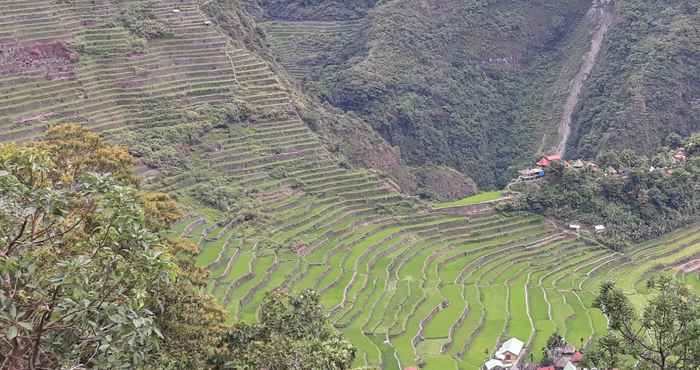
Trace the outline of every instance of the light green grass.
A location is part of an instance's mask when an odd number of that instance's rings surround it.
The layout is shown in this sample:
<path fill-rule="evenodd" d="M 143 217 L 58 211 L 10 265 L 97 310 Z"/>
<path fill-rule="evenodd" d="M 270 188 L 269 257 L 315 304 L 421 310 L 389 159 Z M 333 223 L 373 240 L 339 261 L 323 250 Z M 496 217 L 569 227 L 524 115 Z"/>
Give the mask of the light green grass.
<path fill-rule="evenodd" d="M 482 289 L 484 306 L 486 307 L 486 316 L 483 325 L 474 339 L 469 345 L 464 357 L 464 364 L 472 368 L 479 368 L 494 350 L 499 338 L 503 333 L 506 323 L 508 301 L 506 288 L 502 286 L 493 286 Z"/>
<path fill-rule="evenodd" d="M 485 192 L 474 195 L 457 200 L 435 204 L 433 208 L 438 209 L 470 205 L 491 201 L 501 198 L 504 194 L 500 191 L 494 191 L 490 192 Z"/>

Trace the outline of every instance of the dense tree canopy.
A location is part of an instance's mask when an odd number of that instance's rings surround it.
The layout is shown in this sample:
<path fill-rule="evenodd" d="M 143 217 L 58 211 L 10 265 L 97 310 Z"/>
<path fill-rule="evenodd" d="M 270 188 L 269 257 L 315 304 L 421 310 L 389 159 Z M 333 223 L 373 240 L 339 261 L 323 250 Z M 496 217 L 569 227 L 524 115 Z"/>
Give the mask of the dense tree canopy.
<path fill-rule="evenodd" d="M 252 325 L 243 323 L 235 325 L 228 336 L 227 342 L 234 358 L 230 365 L 236 368 L 280 370 L 293 369 L 305 370 L 320 369 L 336 370 L 349 369 L 355 356 L 355 350 L 349 342 L 345 341 L 327 321 L 317 293 L 308 290 L 295 297 L 279 291 L 267 293 L 259 313 L 260 323 Z"/>
<path fill-rule="evenodd" d="M 208 272 L 195 266 L 193 256 L 198 252 L 196 244 L 163 233 L 182 216 L 177 204 L 168 194 L 139 191 L 132 169 L 133 160 L 125 149 L 111 145 L 97 135 L 75 125 L 51 127 L 43 140 L 19 145 L 11 144 L 0 146 L 0 323 L 0 368 L 12 370 L 39 369 L 220 369 L 224 368 L 279 369 L 347 369 L 354 359 L 354 349 L 328 323 L 316 293 L 308 291 L 296 298 L 279 292 L 267 296 L 261 307 L 259 324 L 238 324 L 231 328 L 223 326 L 227 316 L 214 299 L 204 292 Z"/>
<path fill-rule="evenodd" d="M 679 149 L 664 148 L 651 158 L 638 155 L 629 150 L 606 152 L 597 159 L 598 170 L 587 168 L 566 168 L 559 162 L 547 170 L 547 175 L 541 186 L 531 187 L 516 203 L 515 207 L 554 216 L 564 220 L 606 225 L 608 229 L 602 238 L 609 245 L 620 249 L 631 241 L 638 241 L 652 238 L 694 221 L 700 216 L 700 157 L 697 150 L 700 134 L 695 134 L 682 143 L 687 159 L 674 161 L 673 156 Z"/>

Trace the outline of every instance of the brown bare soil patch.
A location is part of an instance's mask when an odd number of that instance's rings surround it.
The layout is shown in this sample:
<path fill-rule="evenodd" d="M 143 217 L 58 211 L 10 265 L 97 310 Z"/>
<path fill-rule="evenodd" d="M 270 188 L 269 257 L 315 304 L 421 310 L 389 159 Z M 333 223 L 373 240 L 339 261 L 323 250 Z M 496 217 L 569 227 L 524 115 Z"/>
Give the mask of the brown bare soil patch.
<path fill-rule="evenodd" d="M 305 256 L 309 254 L 312 250 L 312 247 L 305 243 L 301 243 L 295 246 L 294 247 L 294 251 L 297 255 L 301 256 Z"/>
<path fill-rule="evenodd" d="M 677 266 L 674 269 L 678 270 L 682 272 L 687 273 L 700 270 L 700 258 L 696 258 L 698 259 L 695 259 Z"/>
<path fill-rule="evenodd" d="M 78 54 L 71 51 L 65 43 L 61 41 L 53 41 L 49 42 L 29 43 L 14 43 L 0 44 L 0 76 L 17 75 L 39 72 L 44 74 L 47 80 L 55 80 L 70 79 L 74 77 L 74 65 L 78 58 Z"/>

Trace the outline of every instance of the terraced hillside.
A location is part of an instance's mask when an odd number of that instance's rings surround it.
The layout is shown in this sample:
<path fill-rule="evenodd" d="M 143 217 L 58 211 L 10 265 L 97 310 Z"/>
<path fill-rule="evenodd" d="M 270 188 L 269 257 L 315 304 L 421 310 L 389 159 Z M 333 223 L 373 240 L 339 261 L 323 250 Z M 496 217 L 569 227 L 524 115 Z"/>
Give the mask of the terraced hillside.
<path fill-rule="evenodd" d="M 253 320 L 264 291 L 281 287 L 296 292 L 306 288 L 318 289 L 334 323 L 360 350 L 355 366 L 399 369 L 418 364 L 430 369 L 474 369 L 479 367 L 500 341 L 515 336 L 525 341 L 529 348 L 542 348 L 550 334 L 557 330 L 575 345 L 585 345 L 595 336 L 606 332 L 606 320 L 599 311 L 590 308 L 600 282 L 613 278 L 641 304 L 647 292 L 644 283 L 648 275 L 700 254 L 700 230 L 696 227 L 681 231 L 662 240 L 648 243 L 627 253 L 615 253 L 591 241 L 556 229 L 537 216 L 493 214 L 462 216 L 427 211 L 411 216 L 384 216 L 349 214 L 337 221 L 306 221 L 317 216 L 291 211 L 282 212 L 287 216 L 270 239 L 244 235 L 235 227 L 216 218 L 191 215 L 180 223 L 177 232 L 198 241 L 203 248 L 197 263 L 212 270 L 211 292 L 228 305 L 233 320 Z M 310 238 L 293 250 L 277 247 L 303 235 Z"/>
<path fill-rule="evenodd" d="M 299 117 L 290 103 L 290 94 L 265 60 L 227 36 L 205 16 L 196 0 L 162 0 L 149 7 L 144 18 L 164 34 L 147 38 L 134 33 L 123 18 L 137 1 L 85 0 L 6 0 L 0 18 L 0 140 L 29 140 L 51 123 L 76 121 L 126 144 L 141 158 L 140 172 L 149 187 L 174 192 L 190 211 L 172 231 L 193 240 L 202 247 L 196 263 L 212 271 L 208 289 L 228 308 L 232 320 L 253 320 L 265 292 L 279 287 L 296 292 L 306 288 L 318 289 L 333 321 L 359 349 L 355 366 L 397 369 L 419 364 L 436 369 L 475 369 L 506 336 L 517 336 L 537 349 L 555 329 L 577 344 L 605 331 L 605 319 L 589 307 L 600 281 L 613 276 L 640 300 L 644 298 L 643 278 L 661 263 L 670 265 L 700 253 L 700 230 L 690 229 L 627 253 L 615 254 L 595 243 L 564 232 L 537 216 L 525 214 L 468 213 L 454 207 L 431 207 L 397 192 L 394 185 L 379 172 L 352 169 L 321 144 L 321 140 Z"/>
<path fill-rule="evenodd" d="M 359 39 L 369 26 L 367 18 L 358 20 L 336 21 L 269 21 L 259 23 L 269 37 L 270 45 L 280 59 L 282 64 L 290 75 L 300 81 L 311 74 L 322 72 L 326 62 L 338 59 L 343 59 L 343 54 L 347 58 L 351 57 L 359 46 Z"/>

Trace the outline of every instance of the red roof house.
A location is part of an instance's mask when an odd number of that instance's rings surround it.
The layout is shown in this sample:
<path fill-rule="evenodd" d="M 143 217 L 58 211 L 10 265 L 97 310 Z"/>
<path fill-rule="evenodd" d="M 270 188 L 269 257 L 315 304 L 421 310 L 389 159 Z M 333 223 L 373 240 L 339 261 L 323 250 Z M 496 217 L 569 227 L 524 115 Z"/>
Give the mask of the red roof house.
<path fill-rule="evenodd" d="M 583 355 L 581 352 L 577 351 L 573 354 L 573 355 L 570 361 L 573 363 L 577 363 L 581 361 L 583 359 Z"/>
<path fill-rule="evenodd" d="M 537 163 L 538 166 L 543 167 L 548 167 L 551 163 L 553 161 L 558 161 L 562 159 L 560 155 L 546 155 L 548 156 L 543 156 Z"/>

